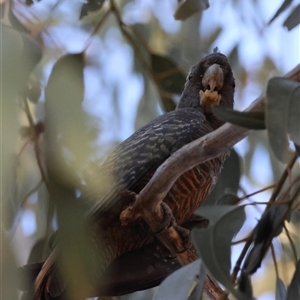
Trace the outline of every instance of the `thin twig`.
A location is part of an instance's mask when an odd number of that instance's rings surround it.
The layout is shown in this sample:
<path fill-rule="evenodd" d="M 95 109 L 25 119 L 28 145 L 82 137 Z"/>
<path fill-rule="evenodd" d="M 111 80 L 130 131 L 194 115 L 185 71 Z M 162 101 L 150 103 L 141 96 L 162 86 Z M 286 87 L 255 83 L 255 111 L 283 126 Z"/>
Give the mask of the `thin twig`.
<path fill-rule="evenodd" d="M 27 139 L 23 146 L 21 148 L 18 154 L 17 155 L 17 156 L 19 159 L 21 155 L 26 147 L 29 143 L 29 139 Z"/>
<path fill-rule="evenodd" d="M 142 65 L 142 67 L 148 71 L 148 73 L 152 75 L 152 70 L 144 58 L 138 46 L 133 38 L 126 29 L 126 25 L 124 23 L 122 19 L 119 11 L 114 1 L 115 0 L 110 0 L 110 4 L 111 10 L 114 14 L 117 20 L 117 22 L 121 31 L 128 40 L 133 47 L 137 56 L 137 57 Z"/>
<path fill-rule="evenodd" d="M 109 7 L 109 8 L 105 13 L 98 23 L 95 27 L 93 31 L 86 42 L 86 44 L 84 48 L 86 50 L 90 45 L 92 41 L 92 39 L 98 32 L 104 23 L 107 19 L 111 12 L 112 12 L 111 7 Z"/>
<path fill-rule="evenodd" d="M 43 182 L 42 178 L 35 187 L 34 187 L 26 194 L 21 202 L 21 208 L 24 208 L 25 205 L 30 196 L 36 192 L 37 192 L 40 187 L 43 183 Z"/>
<path fill-rule="evenodd" d="M 300 175 L 296 177 L 291 183 L 286 190 L 280 197 L 277 202 L 280 203 L 284 202 L 286 198 L 292 198 L 295 196 L 290 196 L 290 195 L 292 188 L 296 188 L 294 186 L 300 179 Z M 291 200 L 294 201 L 294 199 Z"/>
<path fill-rule="evenodd" d="M 273 184 L 271 185 L 259 190 L 252 193 L 244 196 L 241 198 L 240 199 L 241 202 L 243 200 L 249 198 L 255 195 L 265 191 L 272 188 L 276 187 L 276 184 Z"/>
<path fill-rule="evenodd" d="M 283 227 L 285 231 L 287 237 L 291 246 L 294 258 L 295 267 L 297 264 L 298 259 L 297 252 L 297 251 L 294 243 L 286 226 L 286 224 L 284 224 Z"/>
<path fill-rule="evenodd" d="M 291 170 L 297 159 L 297 154 L 295 153 L 291 160 L 289 162 L 281 176 L 281 177 L 278 182 L 275 189 L 274 190 L 272 195 L 270 199 L 270 203 L 271 202 L 275 201 L 285 182 L 288 177 L 289 174 L 289 170 Z"/>

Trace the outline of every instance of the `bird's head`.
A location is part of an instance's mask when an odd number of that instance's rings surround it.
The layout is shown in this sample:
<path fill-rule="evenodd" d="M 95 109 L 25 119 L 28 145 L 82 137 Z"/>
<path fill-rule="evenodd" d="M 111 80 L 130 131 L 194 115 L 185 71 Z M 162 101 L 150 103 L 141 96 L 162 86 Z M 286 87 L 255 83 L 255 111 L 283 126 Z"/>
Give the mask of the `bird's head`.
<path fill-rule="evenodd" d="M 226 56 L 214 50 L 214 53 L 207 55 L 202 59 L 193 67 L 191 69 L 188 75 L 184 90 L 177 108 L 188 107 L 201 107 L 206 112 L 211 112 L 211 107 L 217 105 L 233 107 L 234 99 L 235 82 L 230 64 Z"/>

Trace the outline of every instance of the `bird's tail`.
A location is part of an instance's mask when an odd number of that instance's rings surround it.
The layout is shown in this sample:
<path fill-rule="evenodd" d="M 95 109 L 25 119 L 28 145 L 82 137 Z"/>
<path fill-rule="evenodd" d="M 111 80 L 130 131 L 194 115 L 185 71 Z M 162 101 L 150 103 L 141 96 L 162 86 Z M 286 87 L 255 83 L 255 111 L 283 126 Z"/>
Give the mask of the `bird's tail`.
<path fill-rule="evenodd" d="M 33 299 L 36 300 L 44 300 L 57 299 L 64 292 L 65 286 L 59 275 L 56 263 L 57 257 L 57 250 L 55 249 L 50 255 L 43 265 L 35 280 L 34 286 Z"/>

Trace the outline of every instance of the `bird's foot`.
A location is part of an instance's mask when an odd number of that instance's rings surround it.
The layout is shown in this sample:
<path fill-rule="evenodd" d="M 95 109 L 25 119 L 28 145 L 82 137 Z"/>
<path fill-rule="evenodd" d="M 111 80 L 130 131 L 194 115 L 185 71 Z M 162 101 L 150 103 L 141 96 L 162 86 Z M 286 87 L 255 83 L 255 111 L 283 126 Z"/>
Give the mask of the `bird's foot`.
<path fill-rule="evenodd" d="M 165 202 L 161 202 L 161 206 L 163 213 L 163 218 L 161 222 L 161 228 L 155 232 L 154 233 L 154 234 L 158 234 L 160 233 L 167 228 L 171 227 L 174 223 L 174 219 L 172 211 L 170 207 Z"/>
<path fill-rule="evenodd" d="M 182 240 L 182 244 L 183 248 L 178 251 L 178 253 L 182 253 L 189 249 L 192 245 L 191 241 L 190 240 L 190 231 L 187 229 L 182 227 L 177 224 L 174 217 L 173 218 L 173 213 L 170 207 L 165 202 L 161 202 L 161 206 L 163 213 L 163 219 L 161 223 L 161 228 L 155 232 L 154 233 L 154 234 L 158 234 L 165 230 L 167 228 L 173 227 L 176 232 L 178 233 Z"/>
<path fill-rule="evenodd" d="M 183 249 L 177 252 L 178 253 L 182 253 L 186 251 L 191 248 L 192 244 L 190 238 L 190 231 L 187 229 L 176 224 L 173 224 L 173 227 L 177 232 L 180 236 L 182 240 Z"/>

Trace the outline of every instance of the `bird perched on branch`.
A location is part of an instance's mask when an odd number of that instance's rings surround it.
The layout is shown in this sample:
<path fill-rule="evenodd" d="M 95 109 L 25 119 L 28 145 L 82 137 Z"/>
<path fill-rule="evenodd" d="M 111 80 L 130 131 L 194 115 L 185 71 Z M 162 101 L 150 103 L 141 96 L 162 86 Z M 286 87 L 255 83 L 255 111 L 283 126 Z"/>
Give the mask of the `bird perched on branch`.
<path fill-rule="evenodd" d="M 233 108 L 235 83 L 231 67 L 226 56 L 216 51 L 202 59 L 190 70 L 179 104 L 174 111 L 161 115 L 137 131 L 118 146 L 107 157 L 100 169 L 101 174 L 110 179 L 110 183 L 104 195 L 91 194 L 86 196 L 97 200 L 88 217 L 88 221 L 91 225 L 91 235 L 95 245 L 95 249 L 102 251 L 102 259 L 99 268 L 99 283 L 104 278 L 106 273 L 112 272 L 108 280 L 100 284 L 99 293 L 111 295 L 119 295 L 150 287 L 159 284 L 161 280 L 174 270 L 180 267 L 176 259 L 168 259 L 167 250 L 155 239 L 155 235 L 149 231 L 143 220 L 138 220 L 127 226 L 121 226 L 120 215 L 122 211 L 132 200 L 130 193 L 138 194 L 147 184 L 158 167 L 169 157 L 183 146 L 213 131 L 223 124 L 212 112 L 212 106 L 218 105 Z M 194 212 L 206 198 L 216 183 L 221 169 L 225 160 L 226 153 L 222 153 L 218 157 L 196 166 L 179 177 L 170 190 L 164 200 L 164 206 L 170 208 L 176 224 L 189 229 L 194 219 Z M 68 283 L 59 282 L 56 277 L 55 251 L 46 262 L 37 266 L 35 285 L 34 299 L 38 300 L 47 299 L 59 299 Z"/>

